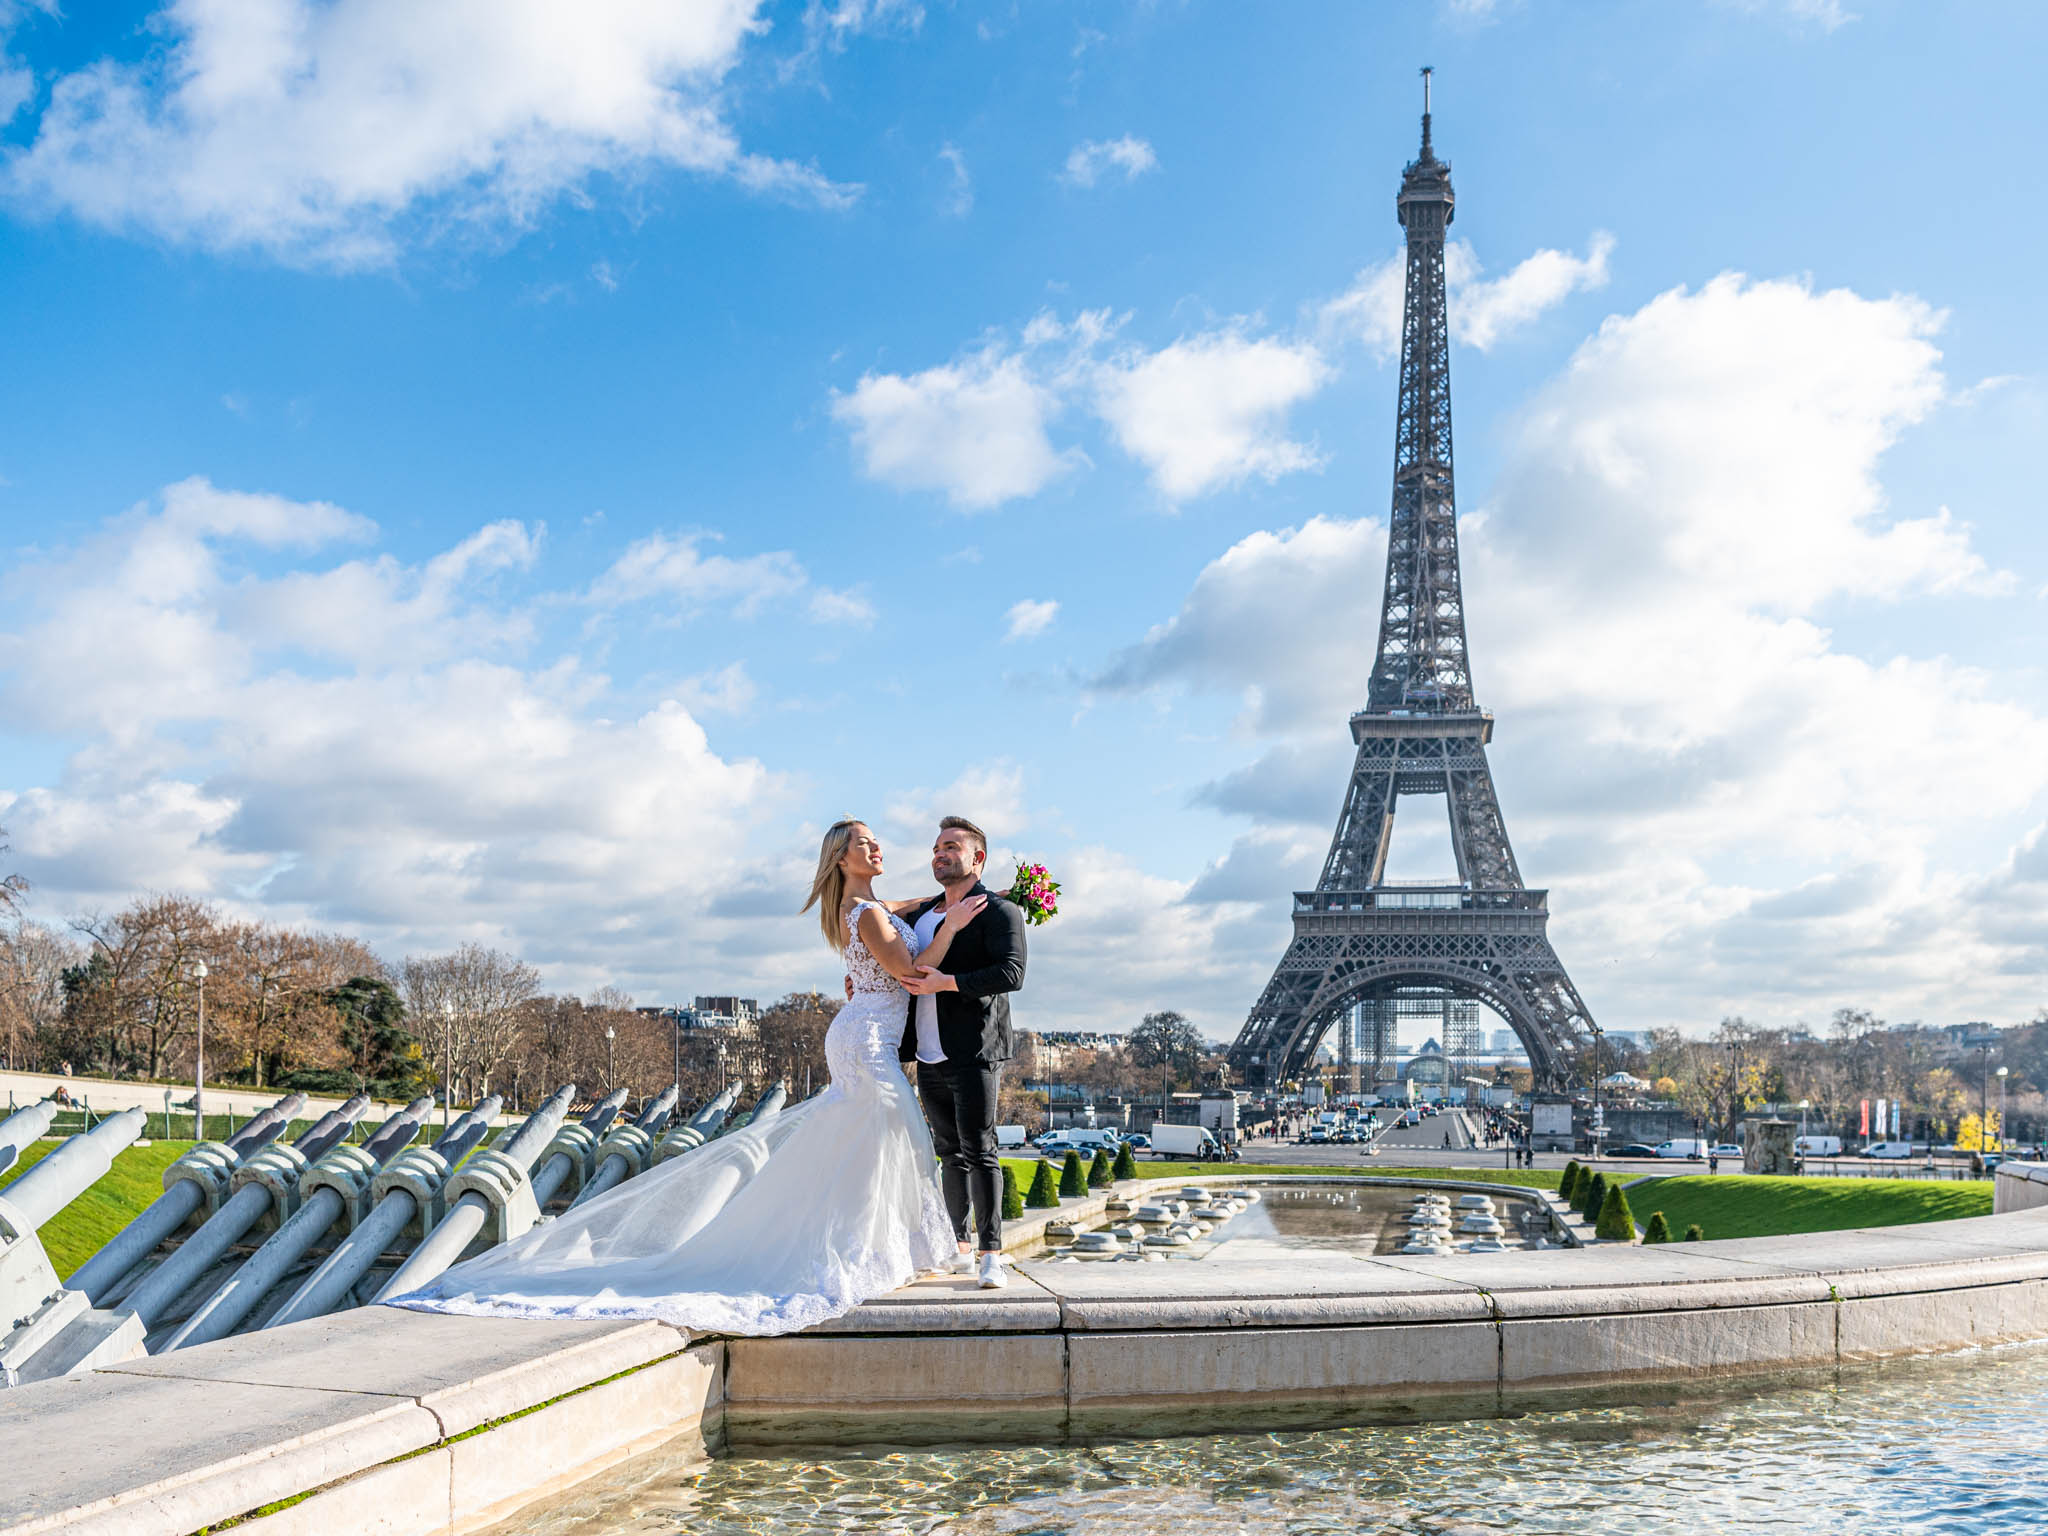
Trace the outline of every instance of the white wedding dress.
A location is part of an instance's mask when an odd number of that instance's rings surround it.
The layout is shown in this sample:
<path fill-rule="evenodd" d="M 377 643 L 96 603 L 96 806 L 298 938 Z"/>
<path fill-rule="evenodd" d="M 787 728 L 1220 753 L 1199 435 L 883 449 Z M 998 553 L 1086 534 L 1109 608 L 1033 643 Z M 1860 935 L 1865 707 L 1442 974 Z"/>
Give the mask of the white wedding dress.
<path fill-rule="evenodd" d="M 845 958 L 856 992 L 829 1027 L 824 1044 L 832 1081 L 824 1091 L 757 1127 L 743 1128 L 641 1175 L 499 1247 L 452 1267 L 435 1281 L 388 1304 L 417 1310 L 540 1318 L 653 1318 L 697 1332 L 760 1336 L 793 1332 L 840 1314 L 950 1260 L 957 1247 L 942 1201 L 929 1131 L 898 1057 L 908 996 L 858 938 L 859 902 L 847 918 L 852 937 Z M 921 947 L 908 923 L 889 917 L 913 955 Z"/>

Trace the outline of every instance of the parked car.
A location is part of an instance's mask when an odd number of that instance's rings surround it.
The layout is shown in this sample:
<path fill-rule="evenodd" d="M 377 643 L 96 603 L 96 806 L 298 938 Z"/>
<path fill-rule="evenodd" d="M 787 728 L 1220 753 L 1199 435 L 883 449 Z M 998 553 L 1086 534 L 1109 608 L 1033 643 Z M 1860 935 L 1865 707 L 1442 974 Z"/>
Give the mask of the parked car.
<path fill-rule="evenodd" d="M 1151 1138 L 1142 1132 L 1123 1138 L 1124 1142 L 1132 1148 L 1135 1153 L 1149 1150 L 1151 1146 Z"/>
<path fill-rule="evenodd" d="M 1731 1143 L 1720 1143 L 1712 1146 L 1708 1149 L 1709 1155 L 1719 1158 L 1730 1158 L 1741 1159 L 1744 1155 L 1742 1146 Z"/>
<path fill-rule="evenodd" d="M 1611 1149 L 1608 1155 L 1615 1157 L 1634 1158 L 1656 1158 L 1659 1154 L 1656 1147 L 1639 1143 L 1631 1143 Z"/>
<path fill-rule="evenodd" d="M 1095 1150 L 1104 1149 L 1114 1154 L 1121 1140 L 1119 1134 L 1111 1128 L 1072 1127 L 1045 1134 L 1038 1139 L 1036 1146 L 1039 1151 L 1059 1156 L 1070 1150 L 1092 1155 Z"/>

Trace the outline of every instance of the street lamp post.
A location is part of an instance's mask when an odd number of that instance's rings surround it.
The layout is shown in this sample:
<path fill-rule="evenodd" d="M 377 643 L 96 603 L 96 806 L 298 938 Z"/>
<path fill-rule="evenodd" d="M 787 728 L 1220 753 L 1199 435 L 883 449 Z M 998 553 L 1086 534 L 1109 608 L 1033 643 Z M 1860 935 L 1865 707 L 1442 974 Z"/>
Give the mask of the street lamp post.
<path fill-rule="evenodd" d="M 2002 1153 L 2006 1120 L 2006 1095 L 2008 1072 L 2008 1067 L 2001 1064 L 1996 1073 L 2000 1088 L 2000 1111 L 1997 1135 L 1997 1150 Z"/>
<path fill-rule="evenodd" d="M 674 1029 L 674 1079 L 679 1107 L 681 1102 L 680 1085 L 680 1076 L 682 1045 L 682 1017 L 679 1011 L 673 1019 Z"/>
<path fill-rule="evenodd" d="M 1980 1045 L 1980 1101 L 1979 1156 L 1989 1149 L 1988 1128 L 1989 1044 Z"/>
<path fill-rule="evenodd" d="M 606 1085 L 609 1092 L 615 1085 L 615 1053 L 614 1044 L 616 1037 L 616 1028 L 608 1023 L 605 1032 L 607 1043 L 607 1064 Z"/>
<path fill-rule="evenodd" d="M 452 1080 L 452 1039 L 455 1011 L 453 1002 L 445 999 L 440 1006 L 443 1024 L 443 1130 L 447 1130 L 451 1122 L 453 1085 Z"/>
<path fill-rule="evenodd" d="M 205 1039 L 205 995 L 204 984 L 208 974 L 208 968 L 203 960 L 194 961 L 191 973 L 197 984 L 198 995 L 197 1016 L 197 1036 L 195 1052 L 195 1091 L 194 1100 L 195 1122 L 195 1141 L 205 1141 L 203 1095 L 205 1071 L 204 1053 Z"/>

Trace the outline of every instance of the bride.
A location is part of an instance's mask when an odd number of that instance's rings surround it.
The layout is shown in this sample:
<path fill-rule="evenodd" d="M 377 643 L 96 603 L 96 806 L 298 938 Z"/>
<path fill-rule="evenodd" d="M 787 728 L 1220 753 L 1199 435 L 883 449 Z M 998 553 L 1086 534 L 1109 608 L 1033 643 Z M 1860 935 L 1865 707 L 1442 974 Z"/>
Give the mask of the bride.
<path fill-rule="evenodd" d="M 942 1201 L 930 1134 L 898 1057 L 909 997 L 899 983 L 921 963 L 935 965 L 986 900 L 975 897 L 951 907 L 929 945 L 921 950 L 910 926 L 872 888 L 883 869 L 883 847 L 864 822 L 842 819 L 825 833 L 806 911 L 816 903 L 826 939 L 843 954 L 854 992 L 824 1038 L 831 1085 L 810 1100 L 668 1162 L 500 1246 L 449 1269 L 432 1283 L 388 1303 L 417 1310 L 542 1318 L 653 1318 L 696 1331 L 769 1336 L 803 1329 L 950 1263 L 957 1244 Z"/>

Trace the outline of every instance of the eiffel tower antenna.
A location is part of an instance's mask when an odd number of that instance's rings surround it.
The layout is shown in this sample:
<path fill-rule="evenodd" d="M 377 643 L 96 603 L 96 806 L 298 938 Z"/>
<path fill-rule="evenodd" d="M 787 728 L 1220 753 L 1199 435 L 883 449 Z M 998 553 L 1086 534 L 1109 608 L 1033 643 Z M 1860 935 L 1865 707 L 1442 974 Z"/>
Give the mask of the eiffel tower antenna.
<path fill-rule="evenodd" d="M 1424 67 L 1421 149 L 1402 175 L 1395 208 L 1406 237 L 1406 272 L 1391 512 L 1377 651 L 1364 708 L 1349 720 L 1357 756 L 1324 868 L 1315 891 L 1294 893 L 1292 942 L 1230 1051 L 1231 1064 L 1248 1084 L 1275 1087 L 1311 1069 L 1324 1032 L 1341 1020 L 1391 1042 L 1396 1018 L 1431 1019 L 1448 1061 L 1470 1053 L 1481 1002 L 1506 1018 L 1527 1050 L 1538 1090 L 1569 1087 L 1599 1031 L 1547 938 L 1547 892 L 1524 887 L 1494 789 L 1487 757 L 1494 717 L 1476 707 L 1467 652 L 1454 491 L 1445 242 L 1455 206 L 1448 163 L 1437 158 L 1431 144 L 1431 68 Z M 1456 874 L 1421 885 L 1389 883 L 1385 870 L 1397 801 L 1412 795 L 1445 796 Z"/>

